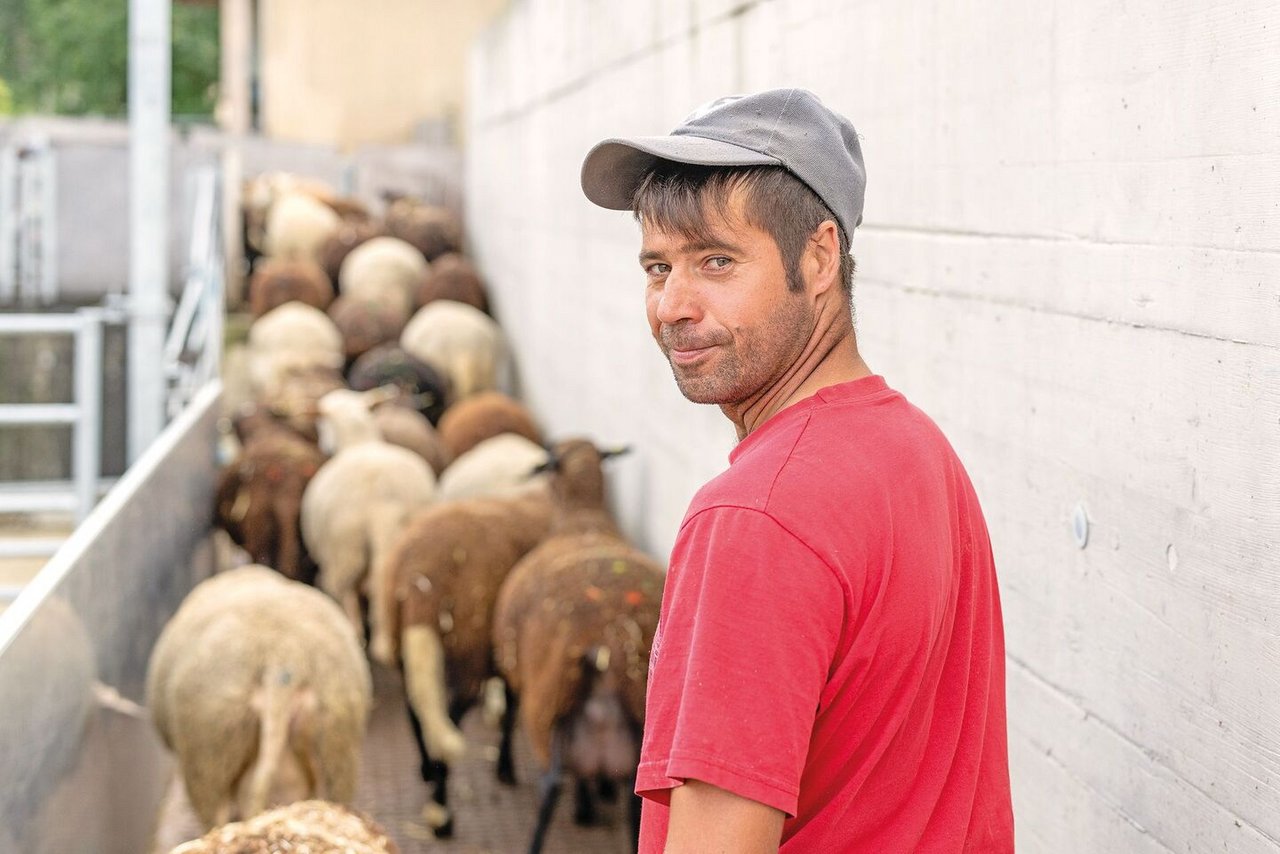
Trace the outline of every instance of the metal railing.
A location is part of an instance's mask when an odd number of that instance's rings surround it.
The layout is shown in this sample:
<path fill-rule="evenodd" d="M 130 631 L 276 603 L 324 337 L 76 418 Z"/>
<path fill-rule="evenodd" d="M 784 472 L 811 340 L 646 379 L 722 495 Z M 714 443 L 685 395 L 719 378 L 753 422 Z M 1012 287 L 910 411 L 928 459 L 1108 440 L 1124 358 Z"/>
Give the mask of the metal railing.
<path fill-rule="evenodd" d="M 198 391 L 219 374 L 222 347 L 225 277 L 222 239 L 219 183 L 217 169 L 206 167 L 197 171 L 191 238 L 184 288 L 170 326 L 163 354 L 164 373 L 168 387 L 166 404 L 168 420 L 177 417 Z"/>
<path fill-rule="evenodd" d="M 0 305 L 18 304 L 26 307 L 52 305 L 58 297 L 57 246 L 57 166 L 55 149 L 45 136 L 36 136 L 20 145 L 11 144 L 0 148 Z"/>
<path fill-rule="evenodd" d="M 75 337 L 74 370 L 74 400 L 69 403 L 40 403 L 0 404 L 0 426 L 44 426 L 69 425 L 72 429 L 72 480 L 69 488 L 56 486 L 34 489 L 18 483 L 0 483 L 0 512 L 72 511 L 78 521 L 86 517 L 97 501 L 101 471 L 100 454 L 102 403 L 103 324 L 107 313 L 101 308 L 86 308 L 70 314 L 0 314 L 0 336 L 13 335 L 69 334 Z"/>

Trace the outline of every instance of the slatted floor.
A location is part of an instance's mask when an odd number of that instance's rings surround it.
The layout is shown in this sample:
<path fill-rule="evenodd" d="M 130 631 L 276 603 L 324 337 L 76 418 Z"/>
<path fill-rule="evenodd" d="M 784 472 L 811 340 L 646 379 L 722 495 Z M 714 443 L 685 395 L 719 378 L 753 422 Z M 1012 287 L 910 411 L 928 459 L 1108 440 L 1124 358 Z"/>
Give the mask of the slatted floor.
<path fill-rule="evenodd" d="M 366 743 L 361 778 L 355 806 L 373 816 L 394 837 L 404 854 L 512 854 L 527 850 L 536 812 L 537 767 L 522 737 L 517 736 L 517 787 L 502 786 L 493 778 L 499 733 L 485 724 L 478 708 L 468 715 L 463 726 L 470 747 L 467 756 L 452 770 L 449 799 L 455 815 L 455 837 L 447 841 L 435 840 L 421 814 L 429 792 L 418 774 L 419 759 L 404 709 L 400 675 L 375 665 L 374 676 L 376 699 Z M 549 854 L 623 854 L 632 850 L 628 836 L 625 801 L 602 807 L 601 814 L 608 824 L 586 829 L 572 823 L 572 790 L 567 785 L 543 850 Z M 200 835 L 200 828 L 187 803 L 180 783 L 175 781 L 161 818 L 155 854 L 164 854 L 178 843 Z"/>

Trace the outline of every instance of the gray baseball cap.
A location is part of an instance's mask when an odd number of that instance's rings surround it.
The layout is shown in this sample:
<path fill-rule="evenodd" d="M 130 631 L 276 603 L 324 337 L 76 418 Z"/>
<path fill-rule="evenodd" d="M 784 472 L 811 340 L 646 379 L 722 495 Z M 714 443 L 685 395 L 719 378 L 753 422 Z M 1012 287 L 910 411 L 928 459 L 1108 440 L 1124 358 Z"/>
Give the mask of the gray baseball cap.
<path fill-rule="evenodd" d="M 581 182 L 586 197 L 599 206 L 616 210 L 631 210 L 634 193 L 647 171 L 660 159 L 693 165 L 718 166 L 775 165 L 785 167 L 808 186 L 829 207 L 850 239 L 862 219 L 865 188 L 865 169 L 857 133 L 849 120 L 824 106 L 817 96 L 805 89 L 791 88 L 720 98 L 694 111 L 670 135 L 606 139 L 589 150 L 582 167 Z"/>

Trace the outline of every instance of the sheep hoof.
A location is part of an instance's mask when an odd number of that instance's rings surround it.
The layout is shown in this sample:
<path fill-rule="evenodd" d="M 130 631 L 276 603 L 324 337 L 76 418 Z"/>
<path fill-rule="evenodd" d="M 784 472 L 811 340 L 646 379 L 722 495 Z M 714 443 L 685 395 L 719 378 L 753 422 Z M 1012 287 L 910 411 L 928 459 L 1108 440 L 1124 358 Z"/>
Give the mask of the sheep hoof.
<path fill-rule="evenodd" d="M 384 637 L 374 637 L 369 649 L 371 658 L 376 662 L 389 668 L 395 667 L 396 663 L 393 645 L 390 640 Z"/>
<path fill-rule="evenodd" d="M 423 808 L 422 813 L 424 819 L 428 826 L 432 828 L 434 835 L 439 838 L 451 837 L 453 832 L 453 823 L 451 814 L 447 807 L 430 800 Z"/>

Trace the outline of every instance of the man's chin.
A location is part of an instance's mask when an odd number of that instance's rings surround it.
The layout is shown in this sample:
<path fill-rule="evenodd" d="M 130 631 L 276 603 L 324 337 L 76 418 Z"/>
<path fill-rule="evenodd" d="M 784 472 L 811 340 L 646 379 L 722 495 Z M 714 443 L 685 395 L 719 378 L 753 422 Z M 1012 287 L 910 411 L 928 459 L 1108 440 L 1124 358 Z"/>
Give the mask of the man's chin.
<path fill-rule="evenodd" d="M 685 398 L 692 403 L 722 405 L 727 399 L 723 390 L 714 382 L 714 378 L 708 377 L 695 377 L 683 376 L 678 370 L 673 367 L 673 373 L 678 389 Z"/>

